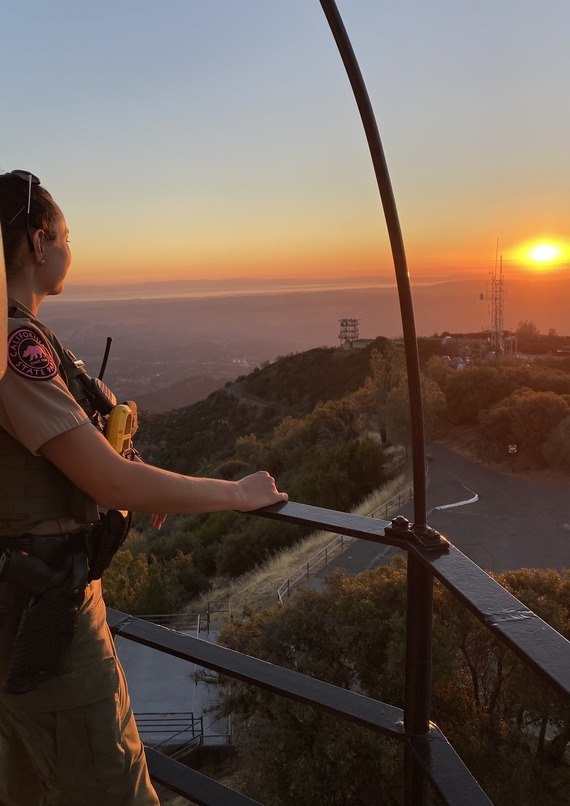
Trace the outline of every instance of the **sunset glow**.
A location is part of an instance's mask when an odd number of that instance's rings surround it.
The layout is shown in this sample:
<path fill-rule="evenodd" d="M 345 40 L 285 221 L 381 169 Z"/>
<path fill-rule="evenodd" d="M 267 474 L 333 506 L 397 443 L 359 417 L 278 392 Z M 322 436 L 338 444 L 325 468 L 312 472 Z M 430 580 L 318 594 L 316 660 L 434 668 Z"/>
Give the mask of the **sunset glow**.
<path fill-rule="evenodd" d="M 526 243 L 512 251 L 510 258 L 512 262 L 528 270 L 541 272 L 558 270 L 567 265 L 570 258 L 570 243 L 557 239 L 541 239 Z"/>
<path fill-rule="evenodd" d="M 542 264 L 551 262 L 559 258 L 562 249 L 556 245 L 548 243 L 540 243 L 533 247 L 528 256 L 534 261 Z"/>
<path fill-rule="evenodd" d="M 24 99 L 45 66 L 45 55 L 33 47 L 22 62 L 19 37 L 8 37 L 3 46 L 5 63 L 20 65 L 4 89 L 4 105 L 15 112 L 3 122 L 0 170 L 29 169 L 38 175 L 66 214 L 74 259 L 66 286 L 215 281 L 234 287 L 236 280 L 325 280 L 394 277 L 393 257 L 365 134 L 332 36 L 318 3 L 221 2 L 142 3 L 136 16 L 129 4 L 91 3 L 85 20 L 81 4 L 54 5 L 47 22 L 39 0 L 8 5 L 3 21 L 6 30 L 25 30 L 31 42 L 50 36 L 50 82 L 67 90 L 42 104 L 42 150 L 37 151 L 37 110 Z M 505 0 L 492 26 L 486 4 L 471 4 L 468 26 L 455 4 L 385 4 L 367 0 L 339 0 L 339 8 L 363 71 L 386 154 L 412 283 L 479 278 L 482 284 L 494 262 L 497 238 L 507 281 L 520 273 L 528 286 L 528 299 L 536 300 L 536 288 L 570 270 L 570 187 L 567 153 L 570 109 L 558 101 L 567 94 L 569 5 L 568 0 L 552 0 L 552 13 L 545 14 L 542 5 Z M 534 311 L 512 314 L 513 318 L 537 318 Z M 490 127 L 501 108 L 501 126 Z M 501 53 L 498 63 L 484 55 Z"/>

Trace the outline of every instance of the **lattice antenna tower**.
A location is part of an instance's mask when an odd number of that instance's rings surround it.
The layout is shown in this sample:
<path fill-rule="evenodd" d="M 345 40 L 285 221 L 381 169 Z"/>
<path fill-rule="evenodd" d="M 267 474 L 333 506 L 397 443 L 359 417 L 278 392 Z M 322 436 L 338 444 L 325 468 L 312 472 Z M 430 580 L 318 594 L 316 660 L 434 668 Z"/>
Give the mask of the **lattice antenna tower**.
<path fill-rule="evenodd" d="M 491 339 L 492 349 L 496 352 L 498 357 L 504 355 L 504 306 L 506 286 L 504 281 L 502 257 L 498 255 L 498 241 L 494 268 L 490 272 L 490 280 L 487 285 L 487 289 L 485 294 L 481 294 L 481 299 L 490 301 L 491 327 Z"/>
<path fill-rule="evenodd" d="M 344 318 L 339 320 L 341 329 L 340 330 L 339 337 L 341 344 L 347 343 L 351 343 L 359 339 L 359 319 L 355 318 Z"/>

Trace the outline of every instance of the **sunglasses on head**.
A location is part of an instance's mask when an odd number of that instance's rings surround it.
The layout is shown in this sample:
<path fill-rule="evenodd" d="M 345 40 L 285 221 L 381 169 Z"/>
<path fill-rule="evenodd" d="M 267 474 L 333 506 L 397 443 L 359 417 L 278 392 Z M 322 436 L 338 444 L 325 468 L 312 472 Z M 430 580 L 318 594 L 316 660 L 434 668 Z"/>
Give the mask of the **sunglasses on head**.
<path fill-rule="evenodd" d="M 22 206 L 8 224 L 12 224 L 14 221 L 23 210 L 26 210 L 26 232 L 30 251 L 34 251 L 33 243 L 29 234 L 29 223 L 31 200 L 32 184 L 39 185 L 41 184 L 40 178 L 30 172 L 22 170 L 12 170 L 8 175 L 17 177 L 27 182 L 28 184 L 28 196 L 27 205 Z"/>

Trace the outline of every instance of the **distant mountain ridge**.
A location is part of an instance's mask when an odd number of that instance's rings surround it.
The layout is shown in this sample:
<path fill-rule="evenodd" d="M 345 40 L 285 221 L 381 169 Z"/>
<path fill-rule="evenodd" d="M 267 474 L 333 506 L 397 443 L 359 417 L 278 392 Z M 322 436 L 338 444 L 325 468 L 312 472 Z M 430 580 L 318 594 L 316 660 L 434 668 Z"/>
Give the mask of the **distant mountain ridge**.
<path fill-rule="evenodd" d="M 197 279 L 165 280 L 123 284 L 86 284 L 71 280 L 66 284 L 66 299 L 71 300 L 106 300 L 155 299 L 190 297 L 224 296 L 260 294 L 272 294 L 284 292 L 303 292 L 380 287 L 395 287 L 396 283 L 394 275 L 388 274 L 384 276 L 374 276 L 327 278 L 266 278 L 248 277 L 224 279 Z"/>
<path fill-rule="evenodd" d="M 229 381 L 227 378 L 220 378 L 203 375 L 194 375 L 153 392 L 149 392 L 145 394 L 138 394 L 136 401 L 139 409 L 151 412 L 164 412 L 183 407 L 203 399 Z"/>

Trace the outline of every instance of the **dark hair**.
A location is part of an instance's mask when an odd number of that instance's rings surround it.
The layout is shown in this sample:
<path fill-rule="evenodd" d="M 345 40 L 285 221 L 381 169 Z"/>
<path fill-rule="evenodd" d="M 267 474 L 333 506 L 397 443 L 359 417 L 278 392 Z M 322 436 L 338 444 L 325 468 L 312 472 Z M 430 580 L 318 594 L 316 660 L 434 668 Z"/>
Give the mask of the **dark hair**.
<path fill-rule="evenodd" d="M 28 242 L 28 233 L 26 228 L 29 185 L 25 180 L 18 176 L 8 173 L 0 174 L 0 218 L 6 268 L 7 274 L 19 269 L 18 260 L 23 244 Z M 32 183 L 29 222 L 30 229 L 43 229 L 48 240 L 54 240 L 56 236 L 55 224 L 59 213 L 54 201 L 48 191 L 38 184 Z"/>

